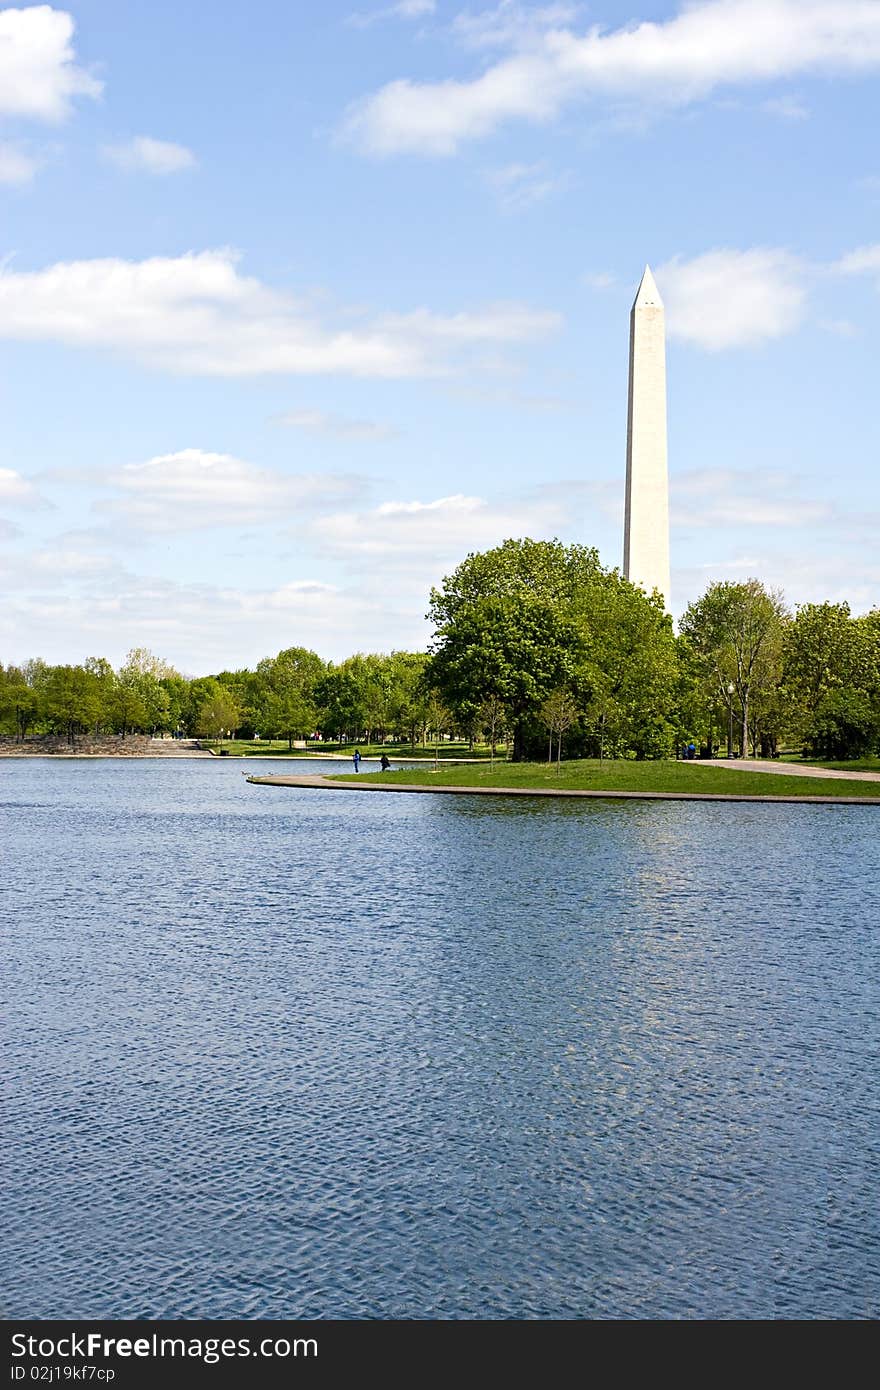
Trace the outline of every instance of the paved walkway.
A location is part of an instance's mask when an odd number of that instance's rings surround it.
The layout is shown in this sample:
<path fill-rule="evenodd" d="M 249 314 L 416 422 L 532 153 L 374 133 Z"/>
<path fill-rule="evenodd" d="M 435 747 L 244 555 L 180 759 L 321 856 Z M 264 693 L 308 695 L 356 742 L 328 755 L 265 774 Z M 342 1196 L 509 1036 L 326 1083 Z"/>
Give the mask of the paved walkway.
<path fill-rule="evenodd" d="M 880 781 L 880 772 L 868 771 L 848 771 L 823 768 L 801 763 L 732 759 L 706 759 L 694 761 L 694 766 L 713 767 L 729 770 L 821 778 Z"/>
<path fill-rule="evenodd" d="M 272 786 L 350 791 L 446 794 L 461 795 L 518 796 L 591 799 L 740 802 L 807 804 L 880 805 L 880 797 L 835 796 L 827 797 L 813 795 L 797 796 L 749 795 L 712 793 L 656 792 L 493 787 L 481 786 L 448 786 L 434 784 L 384 783 L 361 781 L 342 781 L 320 775 L 266 775 L 246 777 L 249 783 Z"/>

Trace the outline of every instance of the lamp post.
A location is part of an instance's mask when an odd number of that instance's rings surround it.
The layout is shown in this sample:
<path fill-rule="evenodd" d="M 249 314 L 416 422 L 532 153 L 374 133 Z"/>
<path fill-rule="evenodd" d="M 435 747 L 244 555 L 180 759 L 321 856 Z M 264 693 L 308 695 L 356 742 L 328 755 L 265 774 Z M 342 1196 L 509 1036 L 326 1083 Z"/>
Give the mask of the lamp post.
<path fill-rule="evenodd" d="M 728 707 L 728 759 L 733 759 L 733 708 L 732 699 L 735 688 L 732 682 L 727 683 Z"/>

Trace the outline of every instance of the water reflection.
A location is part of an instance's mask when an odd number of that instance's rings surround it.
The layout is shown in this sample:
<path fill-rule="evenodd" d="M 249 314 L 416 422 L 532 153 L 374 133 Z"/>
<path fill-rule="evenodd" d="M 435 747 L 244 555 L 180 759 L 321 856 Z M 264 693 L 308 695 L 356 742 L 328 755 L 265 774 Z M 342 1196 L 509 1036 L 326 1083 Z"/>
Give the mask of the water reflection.
<path fill-rule="evenodd" d="M 0 768 L 0 806 L 7 854 L 2 915 L 13 1000 L 8 1036 L 11 1155 L 2 1203 L 9 1239 L 10 1313 L 44 1316 L 849 1316 L 876 1313 L 880 1279 L 875 1202 L 878 862 L 876 811 L 861 808 L 478 800 L 250 788 L 238 763 L 43 763 Z"/>

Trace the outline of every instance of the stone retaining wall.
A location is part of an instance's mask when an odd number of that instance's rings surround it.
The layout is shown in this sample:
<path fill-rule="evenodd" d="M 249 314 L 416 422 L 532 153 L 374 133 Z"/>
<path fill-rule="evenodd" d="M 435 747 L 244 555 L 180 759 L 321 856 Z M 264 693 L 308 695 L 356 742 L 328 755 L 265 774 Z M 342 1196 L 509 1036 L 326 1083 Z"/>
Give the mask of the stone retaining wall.
<path fill-rule="evenodd" d="M 96 737 L 77 734 L 75 744 L 70 744 L 65 735 L 47 735 L 33 736 L 20 741 L 10 736 L 0 736 L 0 756 L 28 756 L 58 754 L 65 755 L 73 754 L 120 757 L 173 756 L 198 751 L 200 747 L 198 740 L 153 739 L 143 734 L 130 734 L 124 737 L 120 735 L 107 735 Z"/>

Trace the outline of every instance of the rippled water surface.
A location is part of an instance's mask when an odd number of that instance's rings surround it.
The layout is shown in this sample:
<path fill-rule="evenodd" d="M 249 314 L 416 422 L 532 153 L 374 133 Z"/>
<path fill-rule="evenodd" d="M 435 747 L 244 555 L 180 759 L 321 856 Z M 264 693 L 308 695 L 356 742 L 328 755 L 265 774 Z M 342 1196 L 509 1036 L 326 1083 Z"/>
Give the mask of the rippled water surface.
<path fill-rule="evenodd" d="M 876 1316 L 880 1309 L 878 986 L 880 971 L 880 812 L 877 808 L 439 798 L 249 787 L 239 762 L 0 762 L 6 1022 L 3 1204 L 5 1315 L 47 1317 L 315 1317 Z"/>

